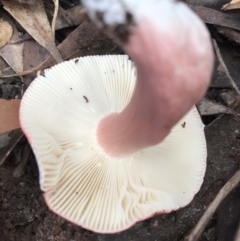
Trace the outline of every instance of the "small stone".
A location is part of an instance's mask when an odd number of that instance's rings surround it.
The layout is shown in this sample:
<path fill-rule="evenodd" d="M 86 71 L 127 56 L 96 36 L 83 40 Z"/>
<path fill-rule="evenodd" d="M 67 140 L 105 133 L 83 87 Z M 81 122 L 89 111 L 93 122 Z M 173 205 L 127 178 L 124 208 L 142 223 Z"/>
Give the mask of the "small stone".
<path fill-rule="evenodd" d="M 24 182 L 20 182 L 20 184 L 18 184 L 22 187 L 25 187 L 26 185 L 26 183 Z"/>

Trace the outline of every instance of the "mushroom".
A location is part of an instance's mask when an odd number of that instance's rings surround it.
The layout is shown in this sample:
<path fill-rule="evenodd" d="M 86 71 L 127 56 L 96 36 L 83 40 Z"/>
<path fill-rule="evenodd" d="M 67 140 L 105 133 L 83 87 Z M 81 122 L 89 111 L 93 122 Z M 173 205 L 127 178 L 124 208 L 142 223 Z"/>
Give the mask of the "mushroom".
<path fill-rule="evenodd" d="M 213 65 L 213 55 L 209 35 L 202 22 L 182 3 L 170 1 L 144 1 L 135 6 L 136 1 L 104 0 L 100 1 L 86 0 L 84 2 L 91 18 L 101 27 L 105 27 L 109 33 L 118 38 L 126 52 L 129 53 L 134 63 L 126 55 L 92 56 L 79 58 L 64 62 L 45 71 L 44 76 L 39 75 L 28 88 L 22 100 L 20 110 L 20 123 L 36 156 L 40 174 L 40 186 L 43 191 L 46 202 L 51 210 L 68 220 L 87 229 L 101 233 L 115 233 L 126 229 L 137 222 L 152 216 L 156 213 L 167 213 L 187 205 L 198 191 L 203 181 L 206 165 L 206 143 L 201 119 L 194 105 L 204 94 L 210 81 Z M 126 33 L 124 37 L 118 27 L 125 25 Z M 114 11 L 120 12 L 124 2 L 122 10 L 125 15 L 117 15 Z M 158 19 L 157 24 L 153 20 L 152 15 Z M 105 3 L 109 3 L 111 7 L 105 8 Z M 136 8 L 136 15 L 130 14 Z M 96 18 L 100 12 L 101 18 Z"/>

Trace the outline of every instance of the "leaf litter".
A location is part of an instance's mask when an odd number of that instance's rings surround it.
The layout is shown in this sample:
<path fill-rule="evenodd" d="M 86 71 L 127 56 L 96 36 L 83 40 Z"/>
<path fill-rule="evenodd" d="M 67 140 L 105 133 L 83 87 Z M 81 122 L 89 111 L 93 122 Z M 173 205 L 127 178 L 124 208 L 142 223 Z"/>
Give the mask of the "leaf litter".
<path fill-rule="evenodd" d="M 35 5 L 22 5 L 24 4 L 13 2 L 15 1 L 1 0 L 4 5 L 4 9 L 8 11 L 22 26 L 37 42 L 48 50 L 56 60 L 58 63 L 62 62 L 62 58 L 56 47 L 54 42 L 54 38 L 49 21 L 48 20 L 42 0 L 38 0 Z"/>
<path fill-rule="evenodd" d="M 223 5 L 222 10 L 227 10 L 240 9 L 240 0 L 232 0 L 230 3 Z"/>
<path fill-rule="evenodd" d="M 0 48 L 4 46 L 10 39 L 12 35 L 13 31 L 11 26 L 8 22 L 3 19 L 0 18 Z"/>
<path fill-rule="evenodd" d="M 46 69 L 64 60 L 76 57 L 99 54 L 124 53 L 103 33 L 98 31 L 96 27 L 88 21 L 85 11 L 78 1 L 72 0 L 39 0 L 0 0 L 0 34 L 0 54 L 3 59 L 0 58 L 0 97 L 11 100 L 0 99 L 0 111 L 4 109 L 5 112 L 0 112 L 0 165 L 0 212 L 0 231 L 3 236 L 3 241 L 14 240 L 74 240 L 123 241 L 137 240 L 142 241 L 197 240 L 194 230 L 198 230 L 197 235 L 201 241 L 229 240 L 238 241 L 240 232 L 238 228 L 240 220 L 239 205 L 239 180 L 238 171 L 240 167 L 240 113 L 238 89 L 240 85 L 240 19 L 239 0 L 227 1 L 223 2 L 219 0 L 211 1 L 189 0 L 185 1 L 203 20 L 207 25 L 212 35 L 216 54 L 216 61 L 214 73 L 210 88 L 205 97 L 198 105 L 205 126 L 208 149 L 208 155 L 207 170 L 203 186 L 192 202 L 186 207 L 170 214 L 157 216 L 145 221 L 138 223 L 128 230 L 119 234 L 107 235 L 94 234 L 72 224 L 48 211 L 39 190 L 37 165 L 30 148 L 19 128 L 18 117 L 18 106 L 22 95 L 36 75 L 37 71 Z M 227 194 L 226 187 L 233 184 L 231 177 L 235 174 L 235 189 L 222 201 Z M 208 217 L 206 221 L 199 220 L 203 214 Z M 211 202 L 216 214 L 208 209 Z M 225 193 L 220 199 L 218 193 Z"/>
<path fill-rule="evenodd" d="M 11 27 L 12 29 L 12 34 L 10 39 L 9 39 L 7 44 L 0 48 L 0 54 L 14 71 L 17 72 L 21 72 L 23 69 L 23 58 L 22 54 L 23 48 L 23 43 L 22 41 L 18 43 L 11 43 L 13 42 L 11 41 L 16 42 L 22 39 L 19 37 L 21 34 L 16 27 L 16 25 L 12 18 L 5 12 L 3 12 L 3 9 L 0 9 L 0 13 L 4 20 L 5 19 Z"/>

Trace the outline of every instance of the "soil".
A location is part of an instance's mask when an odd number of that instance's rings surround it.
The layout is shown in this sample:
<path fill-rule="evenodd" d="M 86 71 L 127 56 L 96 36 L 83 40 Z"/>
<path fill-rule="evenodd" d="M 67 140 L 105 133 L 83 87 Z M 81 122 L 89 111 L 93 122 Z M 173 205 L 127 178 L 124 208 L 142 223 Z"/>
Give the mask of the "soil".
<path fill-rule="evenodd" d="M 222 115 L 209 124 L 205 129 L 208 146 L 208 163 L 205 179 L 200 191 L 188 206 L 175 212 L 165 215 L 159 215 L 138 223 L 131 228 L 121 233 L 109 235 L 97 234 L 83 229 L 64 220 L 53 213 L 47 208 L 38 184 L 38 170 L 35 159 L 32 153 L 29 158 L 22 176 L 16 178 L 16 168 L 23 160 L 23 151 L 29 144 L 24 140 L 18 144 L 14 151 L 8 158 L 0 169 L 0 241 L 45 241 L 49 240 L 60 241 L 143 241 L 183 241 L 197 222 L 210 203 L 224 184 L 239 168 L 240 152 L 240 119 L 238 115 Z M 232 241 L 239 221 L 240 213 L 240 186 L 229 195 L 229 196 L 222 204 L 209 223 L 205 231 L 201 236 L 200 241 Z"/>

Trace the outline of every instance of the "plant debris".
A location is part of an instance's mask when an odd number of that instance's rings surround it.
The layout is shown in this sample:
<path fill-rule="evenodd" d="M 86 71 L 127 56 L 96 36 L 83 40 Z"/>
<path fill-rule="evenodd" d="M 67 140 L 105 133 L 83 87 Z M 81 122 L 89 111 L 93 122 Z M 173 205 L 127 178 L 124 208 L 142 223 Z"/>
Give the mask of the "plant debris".
<path fill-rule="evenodd" d="M 0 48 L 4 46 L 10 39 L 12 35 L 13 31 L 11 25 L 6 21 L 2 19 L 0 19 Z"/>

